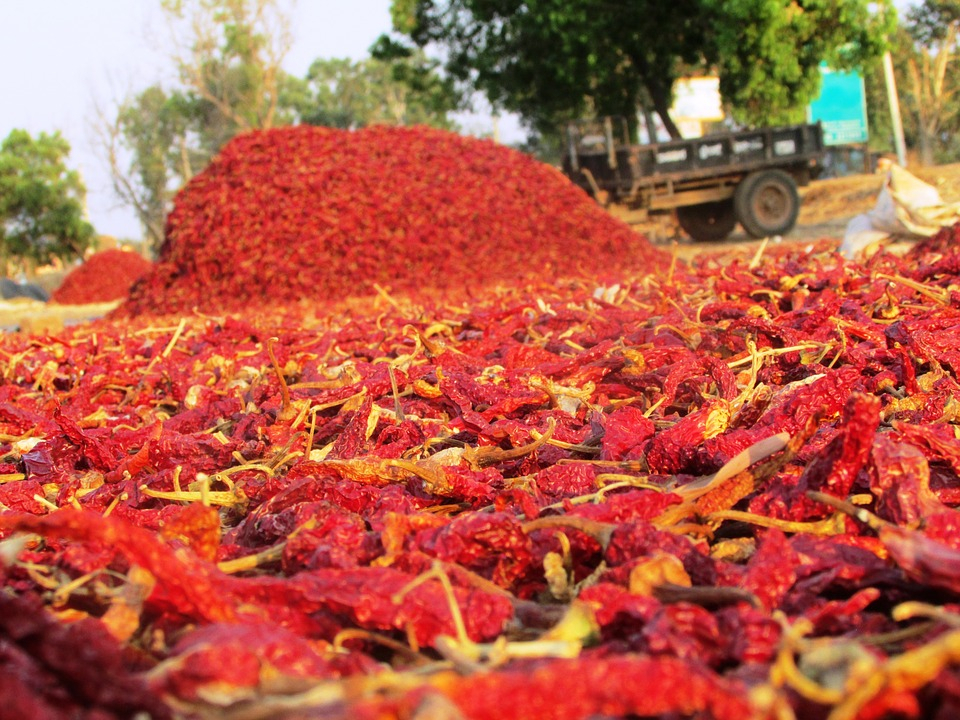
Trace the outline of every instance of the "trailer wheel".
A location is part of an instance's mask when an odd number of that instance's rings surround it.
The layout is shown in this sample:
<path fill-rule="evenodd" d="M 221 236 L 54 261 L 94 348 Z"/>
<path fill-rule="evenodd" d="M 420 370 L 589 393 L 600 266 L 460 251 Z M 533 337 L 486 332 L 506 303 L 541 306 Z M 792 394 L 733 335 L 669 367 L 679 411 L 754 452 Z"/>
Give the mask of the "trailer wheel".
<path fill-rule="evenodd" d="M 736 217 L 747 233 L 754 238 L 760 238 L 785 234 L 791 230 L 795 224 L 799 211 L 800 203 L 796 182 L 789 174 L 781 170 L 764 170 L 748 175 L 738 186 L 735 192 L 734 201 Z"/>
<path fill-rule="evenodd" d="M 733 230 L 737 221 L 733 199 L 680 207 L 676 208 L 677 219 L 682 229 L 693 239 L 700 242 L 712 242 L 725 239 Z"/>

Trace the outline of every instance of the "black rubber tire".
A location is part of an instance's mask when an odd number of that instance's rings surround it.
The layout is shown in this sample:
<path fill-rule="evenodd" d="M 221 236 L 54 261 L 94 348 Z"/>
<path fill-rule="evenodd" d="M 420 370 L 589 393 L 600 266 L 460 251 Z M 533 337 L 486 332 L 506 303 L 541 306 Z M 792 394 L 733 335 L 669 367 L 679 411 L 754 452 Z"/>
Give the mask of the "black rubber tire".
<path fill-rule="evenodd" d="M 677 219 L 682 229 L 693 239 L 700 242 L 713 242 L 725 239 L 733 230 L 737 221 L 733 199 L 729 199 L 720 201 L 680 207 L 676 208 Z"/>
<path fill-rule="evenodd" d="M 747 234 L 754 238 L 761 238 L 788 233 L 795 225 L 800 207 L 800 201 L 796 183 L 792 176 L 781 170 L 762 170 L 749 175 L 738 185 L 734 197 L 735 214 Z"/>

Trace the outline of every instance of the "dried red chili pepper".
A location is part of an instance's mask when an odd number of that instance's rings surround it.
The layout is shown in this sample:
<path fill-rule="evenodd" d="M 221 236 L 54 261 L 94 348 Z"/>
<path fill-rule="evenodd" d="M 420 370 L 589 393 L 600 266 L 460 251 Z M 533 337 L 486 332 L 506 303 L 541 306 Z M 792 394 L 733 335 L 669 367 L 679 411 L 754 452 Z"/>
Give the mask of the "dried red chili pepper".
<path fill-rule="evenodd" d="M 642 457 L 647 441 L 655 434 L 655 425 L 653 421 L 646 417 L 641 409 L 627 406 L 616 410 L 605 417 L 601 459 L 606 460 L 629 460 Z"/>
<path fill-rule="evenodd" d="M 822 453 L 812 460 L 805 469 L 799 483 L 804 488 L 824 489 L 843 499 L 850 493 L 859 472 L 865 469 L 880 420 L 880 402 L 878 398 L 861 393 L 852 393 L 846 402 L 838 428 L 839 432 Z"/>
<path fill-rule="evenodd" d="M 452 562 L 478 573 L 503 587 L 509 587 L 519 576 L 528 571 L 532 558 L 530 541 L 513 515 L 498 513 L 487 513 L 470 515 L 457 518 L 441 528 L 420 530 L 410 539 L 413 545 L 427 554 L 448 562 Z"/>
<path fill-rule="evenodd" d="M 202 702 L 212 694 L 217 694 L 222 703 L 241 702 L 258 693 L 268 695 L 273 692 L 290 692 L 296 689 L 305 689 L 321 680 L 342 677 L 345 673 L 374 672 L 379 668 L 359 654 L 331 653 L 326 645 L 308 641 L 294 633 L 278 627 L 262 625 L 216 624 L 196 629 L 181 637 L 171 649 L 172 661 L 151 673 L 150 688 L 159 695 L 174 698 L 181 703 Z"/>
<path fill-rule="evenodd" d="M 870 476 L 871 490 L 877 497 L 876 510 L 881 517 L 895 523 L 905 525 L 916 525 L 924 518 L 941 509 L 941 504 L 930 488 L 930 473 L 928 461 L 922 452 L 913 445 L 896 441 L 890 434 L 876 436 L 871 452 Z"/>
<path fill-rule="evenodd" d="M 159 603 L 187 616 L 212 622 L 235 621 L 242 615 L 221 586 L 230 582 L 228 577 L 225 582 L 214 567 L 191 554 L 179 554 L 149 531 L 111 517 L 106 519 L 94 513 L 66 509 L 49 515 L 39 516 L 8 514 L 0 515 L 0 529 L 35 532 L 44 536 L 66 539 L 81 543 L 89 542 L 100 543 L 114 548 L 123 554 L 132 562 L 144 568 L 157 579 L 158 589 L 167 595 Z"/>

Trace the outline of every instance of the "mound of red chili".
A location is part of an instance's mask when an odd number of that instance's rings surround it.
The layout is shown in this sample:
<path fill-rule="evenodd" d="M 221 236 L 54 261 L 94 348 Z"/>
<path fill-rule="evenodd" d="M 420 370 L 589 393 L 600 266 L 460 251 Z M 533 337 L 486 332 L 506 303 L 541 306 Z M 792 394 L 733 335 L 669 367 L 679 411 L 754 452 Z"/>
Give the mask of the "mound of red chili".
<path fill-rule="evenodd" d="M 80 265 L 69 272 L 51 297 L 52 301 L 61 304 L 84 304 L 106 302 L 125 299 L 132 285 L 152 268 L 152 263 L 138 253 L 119 249 L 108 249 L 93 254 Z"/>
<path fill-rule="evenodd" d="M 425 291 L 270 307 L 271 311 L 168 314 L 105 320 L 45 336 L 0 337 L 0 689 L 16 717 L 157 717 L 490 718 L 697 717 L 947 718 L 960 705 L 960 383 L 960 229 L 949 229 L 902 257 L 883 252 L 857 263 L 826 245 L 780 246 L 746 258 L 709 256 L 653 274 L 581 275 L 489 287 L 483 300 L 452 305 Z"/>
<path fill-rule="evenodd" d="M 610 267 L 645 268 L 670 261 L 637 234 L 607 214 L 557 170 L 498 143 L 422 127 L 373 127 L 352 131 L 302 126 L 247 133 L 229 142 L 215 160 L 180 192 L 168 220 L 165 239 L 155 270 L 135 286 L 125 312 L 246 310 L 253 304 L 324 300 L 374 293 L 379 286 L 398 293 L 426 287 L 462 295 L 477 292 L 489 284 L 526 277 L 553 277 L 605 270 Z"/>

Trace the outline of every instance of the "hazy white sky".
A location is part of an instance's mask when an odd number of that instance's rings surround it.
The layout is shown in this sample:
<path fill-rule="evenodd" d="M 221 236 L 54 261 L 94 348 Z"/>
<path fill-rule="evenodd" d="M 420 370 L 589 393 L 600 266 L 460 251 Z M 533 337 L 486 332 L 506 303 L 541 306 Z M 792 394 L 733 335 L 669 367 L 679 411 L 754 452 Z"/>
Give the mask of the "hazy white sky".
<path fill-rule="evenodd" d="M 141 231 L 131 211 L 117 207 L 103 163 L 96 157 L 91 128 L 95 102 L 109 107 L 110 102 L 172 76 L 172 65 L 161 43 L 168 37 L 158 0 L 0 0 L 0 140 L 17 127 L 34 133 L 60 131 L 73 146 L 69 165 L 80 170 L 88 189 L 88 204 L 92 222 L 99 233 L 122 237 L 139 237 Z M 390 29 L 389 0 L 297 0 L 292 12 L 294 45 L 284 65 L 289 72 L 303 76 L 313 59 L 339 57 L 363 58 L 378 36 Z"/>

